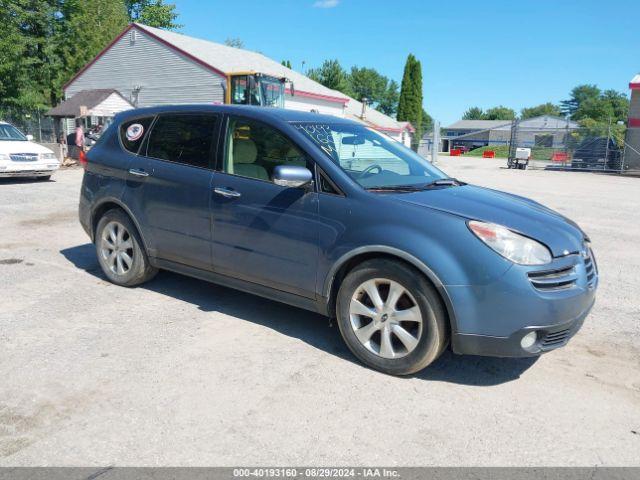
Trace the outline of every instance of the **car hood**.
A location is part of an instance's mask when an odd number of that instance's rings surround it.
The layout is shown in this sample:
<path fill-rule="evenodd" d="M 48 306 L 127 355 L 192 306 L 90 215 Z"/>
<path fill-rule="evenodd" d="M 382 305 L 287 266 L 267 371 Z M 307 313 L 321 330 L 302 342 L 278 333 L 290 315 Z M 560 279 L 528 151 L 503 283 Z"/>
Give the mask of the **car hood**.
<path fill-rule="evenodd" d="M 499 224 L 543 243 L 550 249 L 554 257 L 582 251 L 585 234 L 576 223 L 560 214 L 530 199 L 498 191 L 471 185 L 465 185 L 456 187 L 437 188 L 416 192 L 392 195 L 397 199 L 404 202 L 439 210 L 471 220 L 476 220 Z"/>
<path fill-rule="evenodd" d="M 25 153 L 53 153 L 51 150 L 45 147 L 34 142 L 26 141 L 8 141 L 0 141 L 0 153 L 6 154 Z"/>

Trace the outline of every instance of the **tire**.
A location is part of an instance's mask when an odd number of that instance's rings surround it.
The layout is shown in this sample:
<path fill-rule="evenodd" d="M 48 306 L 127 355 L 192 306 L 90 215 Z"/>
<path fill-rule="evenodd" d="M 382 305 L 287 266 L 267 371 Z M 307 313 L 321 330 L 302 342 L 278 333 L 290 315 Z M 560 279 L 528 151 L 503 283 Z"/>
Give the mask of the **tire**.
<path fill-rule="evenodd" d="M 409 266 L 397 261 L 386 259 L 373 259 L 364 262 L 349 272 L 341 285 L 337 295 L 336 308 L 337 320 L 343 339 L 353 354 L 367 366 L 388 374 L 397 375 L 407 375 L 420 371 L 437 359 L 447 345 L 447 318 L 443 304 L 435 289 L 420 272 Z M 379 297 L 375 303 L 367 292 L 377 290 Z M 401 288 L 404 292 L 397 296 Z M 391 296 L 397 297 L 395 303 Z"/>
<path fill-rule="evenodd" d="M 119 286 L 132 287 L 149 281 L 156 275 L 158 270 L 151 265 L 140 237 L 135 226 L 129 217 L 122 210 L 113 209 L 108 211 L 99 219 L 95 234 L 95 242 L 97 257 L 103 272 L 111 282 Z"/>

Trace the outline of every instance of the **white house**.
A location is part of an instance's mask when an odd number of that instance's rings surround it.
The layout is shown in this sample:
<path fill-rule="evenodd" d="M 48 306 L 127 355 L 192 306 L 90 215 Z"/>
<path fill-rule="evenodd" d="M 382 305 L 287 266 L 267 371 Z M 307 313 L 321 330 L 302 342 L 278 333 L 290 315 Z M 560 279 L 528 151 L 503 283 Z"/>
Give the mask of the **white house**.
<path fill-rule="evenodd" d="M 344 94 L 328 88 L 291 69 L 261 54 L 134 23 L 130 25 L 106 47 L 88 64 L 63 86 L 67 101 L 80 92 L 101 89 L 115 89 L 135 107 L 141 107 L 168 104 L 203 103 L 223 103 L 227 73 L 253 71 L 290 79 L 294 86 L 293 91 L 286 89 L 285 108 L 353 118 L 366 123 L 374 128 L 408 144 L 413 130 L 412 126 L 397 121 L 372 109 L 367 109 L 364 121 L 362 117 L 362 105 Z"/>

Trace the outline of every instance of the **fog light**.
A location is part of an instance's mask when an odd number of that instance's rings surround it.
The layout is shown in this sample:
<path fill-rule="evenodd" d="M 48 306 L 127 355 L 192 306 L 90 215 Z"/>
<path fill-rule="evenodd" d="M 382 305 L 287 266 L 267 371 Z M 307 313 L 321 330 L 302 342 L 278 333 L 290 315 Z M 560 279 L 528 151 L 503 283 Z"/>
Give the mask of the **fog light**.
<path fill-rule="evenodd" d="M 521 344 L 522 348 L 527 349 L 531 347 L 536 343 L 537 337 L 537 333 L 536 331 L 532 331 L 525 335 L 521 340 Z"/>

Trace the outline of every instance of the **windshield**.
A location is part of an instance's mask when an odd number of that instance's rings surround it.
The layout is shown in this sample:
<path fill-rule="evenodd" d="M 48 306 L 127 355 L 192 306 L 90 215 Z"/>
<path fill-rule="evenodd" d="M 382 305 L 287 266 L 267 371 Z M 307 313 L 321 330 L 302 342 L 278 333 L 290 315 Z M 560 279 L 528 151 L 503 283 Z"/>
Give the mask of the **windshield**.
<path fill-rule="evenodd" d="M 11 125 L 7 124 L 0 124 L 0 141 L 26 141 L 26 138 L 18 129 Z"/>
<path fill-rule="evenodd" d="M 262 78 L 260 82 L 261 92 L 264 102 L 264 106 L 284 108 L 283 85 L 278 79 Z"/>
<path fill-rule="evenodd" d="M 378 188 L 409 187 L 423 185 L 448 177 L 423 158 L 402 144 L 373 130 L 362 125 L 318 123 L 293 123 L 293 126 L 316 143 L 328 157 L 362 187 L 371 189 Z"/>

